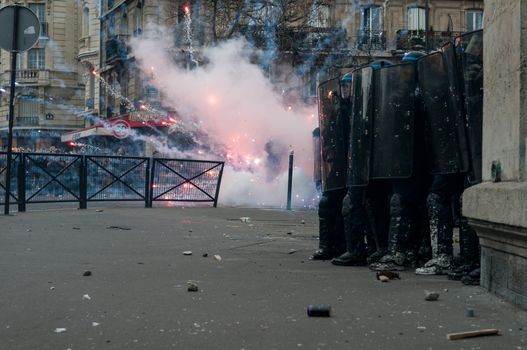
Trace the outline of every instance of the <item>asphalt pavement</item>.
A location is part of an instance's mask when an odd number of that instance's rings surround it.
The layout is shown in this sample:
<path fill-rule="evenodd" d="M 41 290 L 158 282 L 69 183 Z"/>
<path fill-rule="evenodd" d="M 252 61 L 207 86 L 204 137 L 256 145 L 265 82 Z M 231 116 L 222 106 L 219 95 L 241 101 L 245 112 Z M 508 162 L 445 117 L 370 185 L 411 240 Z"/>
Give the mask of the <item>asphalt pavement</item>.
<path fill-rule="evenodd" d="M 417 276 L 411 271 L 401 273 L 401 279 L 381 283 L 367 267 L 338 267 L 326 262 L 307 259 L 317 246 L 318 222 L 316 211 L 293 211 L 261 209 L 193 207 L 165 207 L 151 208 L 108 206 L 83 210 L 71 208 L 35 209 L 9 216 L 0 216 L 0 258 L 2 282 L 0 286 L 0 349 L 50 349 L 54 350 L 107 349 L 395 349 L 527 349 L 527 313 L 491 295 L 481 288 L 447 280 L 444 276 Z M 497 328 L 500 335 L 448 340 L 447 333 Z M 309 304 L 331 306 L 330 317 L 309 317 L 306 311 Z M 439 293 L 438 301 L 425 301 L 426 290 Z M 188 285 L 197 286 L 197 291 L 188 291 Z"/>

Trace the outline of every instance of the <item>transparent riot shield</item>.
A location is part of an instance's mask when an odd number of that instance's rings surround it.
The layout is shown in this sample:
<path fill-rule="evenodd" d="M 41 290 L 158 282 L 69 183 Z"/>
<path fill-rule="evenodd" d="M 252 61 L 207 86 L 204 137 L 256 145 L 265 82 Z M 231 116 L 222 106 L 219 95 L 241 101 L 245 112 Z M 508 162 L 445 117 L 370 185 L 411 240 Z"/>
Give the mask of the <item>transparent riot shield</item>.
<path fill-rule="evenodd" d="M 348 136 L 347 134 L 349 119 L 343 116 L 340 94 L 340 86 L 338 78 L 334 78 L 320 84 L 318 88 L 320 140 L 321 150 L 321 170 L 322 192 L 345 188 L 346 183 Z"/>
<path fill-rule="evenodd" d="M 453 72 L 448 70 L 455 68 L 448 66 L 444 52 L 435 52 L 418 59 L 418 82 L 425 109 L 425 132 L 429 170 L 431 174 L 448 174 L 465 172 L 469 169 L 468 149 L 462 114 L 459 110 L 454 97 L 455 86 L 449 77 Z"/>

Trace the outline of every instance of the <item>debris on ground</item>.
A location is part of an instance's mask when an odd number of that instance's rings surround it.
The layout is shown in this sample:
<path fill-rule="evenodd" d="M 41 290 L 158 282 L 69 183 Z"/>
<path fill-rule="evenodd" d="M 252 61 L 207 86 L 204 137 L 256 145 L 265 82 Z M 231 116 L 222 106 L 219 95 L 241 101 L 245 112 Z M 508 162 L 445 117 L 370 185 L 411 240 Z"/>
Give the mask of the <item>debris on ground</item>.
<path fill-rule="evenodd" d="M 295 249 L 290 249 L 288 253 L 289 254 L 293 254 L 299 251 Z"/>
<path fill-rule="evenodd" d="M 92 326 L 95 327 L 99 326 L 101 324 L 97 322 L 92 322 Z"/>
<path fill-rule="evenodd" d="M 80 230 L 80 228 L 78 227 L 72 227 L 72 229 L 76 230 Z"/>
<path fill-rule="evenodd" d="M 198 286 L 195 282 L 189 281 L 187 283 L 187 291 L 192 292 L 198 292 L 199 290 Z"/>
<path fill-rule="evenodd" d="M 470 308 L 467 308 L 465 311 L 466 318 L 467 317 L 475 317 L 474 313 L 474 309 Z"/>
<path fill-rule="evenodd" d="M 251 220 L 251 218 L 249 217 L 240 217 L 240 221 L 244 223 L 249 223 Z"/>
<path fill-rule="evenodd" d="M 439 296 L 439 293 L 431 291 L 425 291 L 425 300 L 428 301 L 434 301 L 438 300 Z"/>
<path fill-rule="evenodd" d="M 101 209 L 97 209 L 94 211 L 99 212 L 103 212 L 103 210 Z"/>
<path fill-rule="evenodd" d="M 205 258 L 209 256 L 207 255 L 209 254 L 205 253 L 201 256 Z"/>
<path fill-rule="evenodd" d="M 305 220 L 301 220 L 301 224 L 305 224 L 306 223 Z"/>
<path fill-rule="evenodd" d="M 61 333 L 66 331 L 68 329 L 64 328 L 56 328 L 54 332 L 57 333 Z"/>
<path fill-rule="evenodd" d="M 91 300 L 91 298 L 88 294 L 84 294 L 82 298 L 84 299 L 82 300 Z"/>
<path fill-rule="evenodd" d="M 307 315 L 310 317 L 330 317 L 331 307 L 331 306 L 326 304 L 314 305 L 310 304 L 307 308 Z"/>
<path fill-rule="evenodd" d="M 483 330 L 467 331 L 468 332 L 451 333 L 447 334 L 447 339 L 450 340 L 455 340 L 467 338 L 471 337 L 475 337 L 491 335 L 499 335 L 499 330 L 497 329 L 481 329 Z"/>
<path fill-rule="evenodd" d="M 91 276 L 92 274 L 92 272 L 88 270 L 87 270 L 83 272 L 83 276 Z"/>
<path fill-rule="evenodd" d="M 125 230 L 131 230 L 131 228 L 126 226 L 116 226 L 113 225 L 105 227 L 108 229 Z"/>
<path fill-rule="evenodd" d="M 380 277 L 384 276 L 385 277 L 389 279 L 400 279 L 400 277 L 399 273 L 391 271 L 378 271 L 376 274 L 377 279 L 381 279 Z"/>
<path fill-rule="evenodd" d="M 382 275 L 379 276 L 378 274 L 377 279 L 380 280 L 382 282 L 387 282 L 391 279 L 389 277 Z"/>
<path fill-rule="evenodd" d="M 214 259 L 218 261 L 219 262 L 221 262 L 222 261 L 222 257 L 219 255 L 214 255 Z"/>
<path fill-rule="evenodd" d="M 184 251 L 183 254 L 184 255 L 188 256 L 192 255 L 192 251 Z"/>

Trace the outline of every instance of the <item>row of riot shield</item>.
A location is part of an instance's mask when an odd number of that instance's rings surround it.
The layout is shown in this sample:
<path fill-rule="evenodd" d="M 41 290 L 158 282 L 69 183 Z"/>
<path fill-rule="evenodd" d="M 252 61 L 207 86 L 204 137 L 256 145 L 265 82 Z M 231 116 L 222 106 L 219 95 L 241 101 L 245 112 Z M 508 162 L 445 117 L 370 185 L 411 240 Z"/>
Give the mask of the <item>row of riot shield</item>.
<path fill-rule="evenodd" d="M 417 168 L 424 165 L 414 163 L 425 161 L 427 174 L 442 174 L 469 173 L 472 181 L 477 182 L 481 180 L 481 150 L 483 83 L 482 55 L 483 49 L 482 31 L 476 31 L 457 37 L 455 44 L 447 43 L 438 51 L 423 56 L 416 61 L 384 66 L 376 69 L 369 66 L 358 68 L 352 72 L 353 89 L 351 115 L 351 127 L 349 139 L 347 186 L 365 186 L 373 179 L 398 179 L 414 177 Z M 332 136 L 333 150 L 337 151 L 337 136 Z M 424 153 L 423 158 L 415 155 Z M 337 171 L 343 171 L 341 165 Z M 331 172 L 324 172 L 328 177 Z M 321 118 L 321 133 L 323 123 Z M 344 136 L 338 139 L 346 140 Z"/>
<path fill-rule="evenodd" d="M 345 94 L 341 93 L 344 89 L 339 78 L 335 78 L 324 82 L 318 86 L 318 98 L 319 102 L 318 106 L 320 137 L 320 156 L 322 188 L 322 192 L 345 188 L 346 186 L 347 164 L 347 157 L 349 130 L 349 120 L 350 104 L 349 97 L 343 97 L 344 95 L 349 95 L 347 90 Z M 318 156 L 319 155 L 315 155 L 315 160 Z"/>

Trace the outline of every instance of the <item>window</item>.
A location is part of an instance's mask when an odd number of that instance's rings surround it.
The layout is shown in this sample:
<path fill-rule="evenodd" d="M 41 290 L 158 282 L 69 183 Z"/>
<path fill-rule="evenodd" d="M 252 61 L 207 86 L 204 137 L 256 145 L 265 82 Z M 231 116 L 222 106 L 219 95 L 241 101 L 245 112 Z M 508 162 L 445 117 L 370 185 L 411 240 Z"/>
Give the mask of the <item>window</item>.
<path fill-rule="evenodd" d="M 128 18 L 125 11 L 123 14 L 121 17 L 120 22 L 120 34 L 125 36 L 128 35 Z"/>
<path fill-rule="evenodd" d="M 16 66 L 17 70 L 19 70 L 24 69 L 24 65 L 26 57 L 26 54 L 24 53 L 17 53 L 17 57 Z"/>
<path fill-rule="evenodd" d="M 87 37 L 89 36 L 90 28 L 90 12 L 88 7 L 86 7 L 83 9 L 83 13 L 82 20 L 83 20 L 82 25 L 82 35 L 83 37 Z"/>
<path fill-rule="evenodd" d="M 45 4 L 41 4 L 31 3 L 33 4 L 29 4 L 29 8 L 33 11 L 39 20 L 40 22 L 40 36 L 43 37 L 47 37 L 48 33 L 47 32 L 47 25 L 45 13 Z"/>
<path fill-rule="evenodd" d="M 465 13 L 466 27 L 466 31 L 470 32 L 471 31 L 478 30 L 483 28 L 483 11 L 479 10 L 467 10 Z"/>
<path fill-rule="evenodd" d="M 37 99 L 32 96 L 28 95 L 23 95 L 18 97 L 18 113 L 17 118 L 38 118 L 39 114 L 39 104 Z"/>
<path fill-rule="evenodd" d="M 369 33 L 380 33 L 383 29 L 383 16 L 382 7 L 378 6 L 373 7 L 366 7 L 362 8 L 361 15 L 361 31 Z"/>
<path fill-rule="evenodd" d="M 313 27 L 321 28 L 325 28 L 329 27 L 330 12 L 329 7 L 328 5 L 319 4 L 313 12 L 309 14 L 308 24 Z"/>
<path fill-rule="evenodd" d="M 45 49 L 41 48 L 33 48 L 28 51 L 28 69 L 44 69 L 45 65 Z"/>
<path fill-rule="evenodd" d="M 426 15 L 426 11 L 424 8 L 414 7 L 410 7 L 412 8 L 408 8 L 408 30 L 422 30 L 424 31 L 426 27 L 425 20 Z"/>
<path fill-rule="evenodd" d="M 134 33 L 133 31 L 134 36 L 137 36 L 141 35 L 142 31 L 143 23 L 143 12 L 141 7 L 136 7 L 134 11 Z"/>

